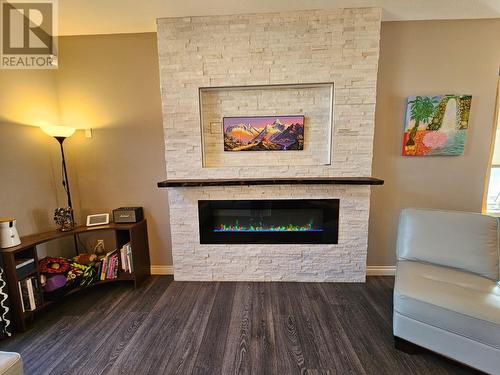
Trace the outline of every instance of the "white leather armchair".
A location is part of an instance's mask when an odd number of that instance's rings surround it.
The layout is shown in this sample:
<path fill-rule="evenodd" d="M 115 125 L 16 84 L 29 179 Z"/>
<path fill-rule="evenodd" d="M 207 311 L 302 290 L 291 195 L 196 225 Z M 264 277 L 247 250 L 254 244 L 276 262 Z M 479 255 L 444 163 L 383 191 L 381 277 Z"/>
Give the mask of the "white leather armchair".
<path fill-rule="evenodd" d="M 20 354 L 12 352 L 4 352 L 0 351 L 0 375 L 23 375 L 23 365 Z"/>
<path fill-rule="evenodd" d="M 405 348 L 409 342 L 438 353 L 483 371 L 493 374 L 500 374 L 500 321 L 499 242 L 500 232 L 498 219 L 492 217 L 473 213 L 417 209 L 403 209 L 400 218 L 397 245 L 397 266 L 394 295 L 393 331 L 397 348 Z"/>

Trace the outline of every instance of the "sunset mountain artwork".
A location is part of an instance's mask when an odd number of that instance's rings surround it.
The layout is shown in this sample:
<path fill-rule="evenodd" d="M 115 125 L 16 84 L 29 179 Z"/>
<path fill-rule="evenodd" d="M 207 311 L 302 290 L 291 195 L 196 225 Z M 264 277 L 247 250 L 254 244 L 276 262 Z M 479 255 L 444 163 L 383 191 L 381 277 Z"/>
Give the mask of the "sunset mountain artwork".
<path fill-rule="evenodd" d="M 265 116 L 243 117 L 223 117 L 224 143 L 224 151 L 274 151 L 303 150 L 304 144 L 304 115 L 287 115 L 285 116 Z"/>

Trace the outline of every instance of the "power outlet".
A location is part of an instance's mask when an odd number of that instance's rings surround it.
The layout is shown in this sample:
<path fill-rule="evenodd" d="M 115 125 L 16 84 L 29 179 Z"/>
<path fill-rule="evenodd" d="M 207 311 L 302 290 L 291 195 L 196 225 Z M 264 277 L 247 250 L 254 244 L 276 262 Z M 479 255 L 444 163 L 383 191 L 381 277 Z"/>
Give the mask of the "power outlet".
<path fill-rule="evenodd" d="M 102 239 L 98 239 L 96 245 L 94 248 L 94 253 L 98 255 L 101 254 L 105 253 L 105 247 L 104 240 Z"/>

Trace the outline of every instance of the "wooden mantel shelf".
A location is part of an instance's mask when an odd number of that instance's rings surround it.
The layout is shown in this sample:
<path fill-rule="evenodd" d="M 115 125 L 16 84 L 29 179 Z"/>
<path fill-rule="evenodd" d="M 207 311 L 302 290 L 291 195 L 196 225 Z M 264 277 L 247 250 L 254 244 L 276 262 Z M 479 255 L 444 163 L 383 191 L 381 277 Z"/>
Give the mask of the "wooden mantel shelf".
<path fill-rule="evenodd" d="M 384 185 L 384 180 L 371 177 L 320 177 L 318 178 L 270 178 L 248 179 L 194 179 L 172 180 L 167 180 L 160 182 L 157 184 L 159 188 L 184 187 L 224 186 L 239 186 L 262 185 L 316 185 L 321 184 L 328 185 L 332 184 L 341 185 Z"/>

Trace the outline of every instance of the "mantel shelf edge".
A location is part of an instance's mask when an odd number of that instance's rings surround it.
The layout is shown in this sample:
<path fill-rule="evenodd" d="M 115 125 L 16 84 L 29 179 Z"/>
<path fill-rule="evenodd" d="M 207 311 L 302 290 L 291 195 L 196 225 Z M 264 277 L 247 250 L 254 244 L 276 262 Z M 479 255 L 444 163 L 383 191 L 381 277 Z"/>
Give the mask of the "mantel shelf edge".
<path fill-rule="evenodd" d="M 319 177 L 317 178 L 268 178 L 246 179 L 175 179 L 162 181 L 157 184 L 159 188 L 186 187 L 224 186 L 240 186 L 263 185 L 316 185 L 320 184 L 329 185 L 384 185 L 384 180 L 372 177 Z"/>

